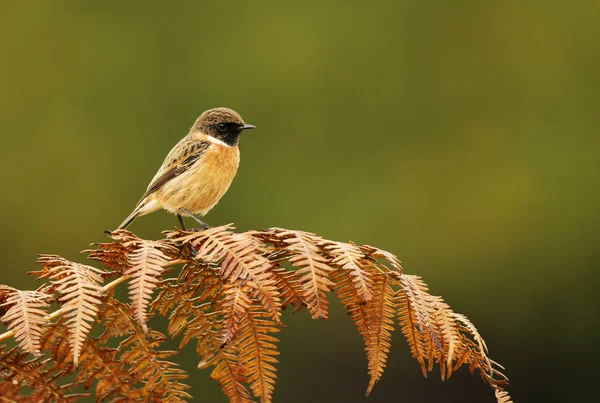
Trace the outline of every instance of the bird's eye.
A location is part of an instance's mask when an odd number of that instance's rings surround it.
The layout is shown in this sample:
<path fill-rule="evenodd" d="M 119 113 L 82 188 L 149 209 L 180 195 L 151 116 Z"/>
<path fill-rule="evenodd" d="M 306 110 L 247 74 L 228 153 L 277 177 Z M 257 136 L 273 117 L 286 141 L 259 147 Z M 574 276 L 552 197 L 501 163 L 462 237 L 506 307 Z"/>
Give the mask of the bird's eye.
<path fill-rule="evenodd" d="M 227 124 L 223 123 L 219 123 L 217 124 L 217 128 L 220 132 L 224 132 L 226 131 L 228 127 Z"/>

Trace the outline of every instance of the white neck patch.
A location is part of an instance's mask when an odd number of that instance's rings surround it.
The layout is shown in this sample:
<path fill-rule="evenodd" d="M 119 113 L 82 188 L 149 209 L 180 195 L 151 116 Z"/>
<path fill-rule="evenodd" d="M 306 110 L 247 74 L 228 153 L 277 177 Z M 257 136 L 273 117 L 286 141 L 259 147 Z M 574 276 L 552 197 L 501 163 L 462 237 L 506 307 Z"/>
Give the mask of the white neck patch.
<path fill-rule="evenodd" d="M 208 141 L 214 144 L 218 144 L 227 147 L 232 147 L 232 146 L 219 139 L 216 138 L 209 135 L 207 137 Z"/>

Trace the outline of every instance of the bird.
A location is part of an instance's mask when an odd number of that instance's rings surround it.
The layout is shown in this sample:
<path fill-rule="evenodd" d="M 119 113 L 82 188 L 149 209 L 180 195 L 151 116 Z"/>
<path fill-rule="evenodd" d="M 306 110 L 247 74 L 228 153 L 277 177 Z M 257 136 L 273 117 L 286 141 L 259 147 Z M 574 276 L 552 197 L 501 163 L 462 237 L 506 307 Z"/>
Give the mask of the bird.
<path fill-rule="evenodd" d="M 177 215 L 182 230 L 187 230 L 182 216 L 189 216 L 199 223 L 203 229 L 211 227 L 200 219 L 196 215 L 204 216 L 214 207 L 228 190 L 238 170 L 240 155 L 238 146 L 240 135 L 243 131 L 256 128 L 256 126 L 245 123 L 239 114 L 230 108 L 218 107 L 204 112 L 197 118 L 186 136 L 179 141 L 170 151 L 134 209 L 117 229 L 125 229 L 138 217 L 163 209 Z"/>

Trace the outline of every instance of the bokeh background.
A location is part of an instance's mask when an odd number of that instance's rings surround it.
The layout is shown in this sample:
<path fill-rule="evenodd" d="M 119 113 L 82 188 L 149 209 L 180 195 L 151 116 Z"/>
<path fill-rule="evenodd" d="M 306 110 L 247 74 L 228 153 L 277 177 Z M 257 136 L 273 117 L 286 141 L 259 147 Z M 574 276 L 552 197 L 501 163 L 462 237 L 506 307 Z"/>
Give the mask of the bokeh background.
<path fill-rule="evenodd" d="M 279 226 L 311 231 L 328 238 L 373 244 L 398 254 L 407 272 L 419 275 L 456 310 L 469 316 L 486 339 L 493 359 L 503 364 L 513 384 L 509 390 L 517 402 L 582 400 L 595 383 L 591 363 L 597 335 L 598 243 L 600 186 L 598 164 L 600 117 L 600 7 L 597 1 L 411 1 L 329 2 L 221 1 L 168 2 L 4 1 L 0 5 L 0 164 L 1 282 L 25 289 L 39 284 L 25 273 L 35 268 L 35 253 L 56 253 L 75 260 L 90 242 L 107 240 L 101 230 L 116 227 L 134 206 L 166 154 L 205 108 L 231 106 L 259 128 L 241 138 L 242 164 L 233 186 L 206 220 L 213 225 L 232 222 L 241 230 Z M 370 398 L 363 398 L 368 378 L 360 337 L 336 302 L 329 321 L 311 321 L 307 315 L 285 315 L 275 402 L 493 402 L 491 390 L 465 369 L 443 384 L 436 373 L 424 380 L 399 331 L 395 333 L 388 369 Z M 208 371 L 195 371 L 197 360 L 191 348 L 180 357 L 197 401 L 224 402 Z M 177 223 L 174 217 L 160 211 L 137 221 L 130 227 L 141 237 L 156 237 Z"/>

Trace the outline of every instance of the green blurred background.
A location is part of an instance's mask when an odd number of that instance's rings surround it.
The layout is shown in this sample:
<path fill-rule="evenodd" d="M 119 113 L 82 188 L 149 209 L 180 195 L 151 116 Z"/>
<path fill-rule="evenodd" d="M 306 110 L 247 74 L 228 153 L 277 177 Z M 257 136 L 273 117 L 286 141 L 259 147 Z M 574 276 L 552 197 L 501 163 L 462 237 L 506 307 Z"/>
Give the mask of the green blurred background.
<path fill-rule="evenodd" d="M 242 166 L 229 192 L 205 220 L 214 225 L 233 222 L 242 230 L 279 226 L 311 231 L 328 238 L 376 245 L 399 255 L 407 272 L 418 274 L 456 310 L 469 316 L 487 340 L 492 358 L 504 365 L 512 382 L 511 393 L 516 401 L 578 401 L 594 383 L 590 363 L 596 334 L 599 201 L 598 161 L 600 118 L 600 7 L 598 1 L 464 1 L 278 2 L 270 1 L 122 2 L 5 0 L 0 3 L 0 114 L 1 250 L 3 258 L 0 282 L 26 289 L 39 284 L 25 273 L 35 268 L 35 253 L 56 253 L 75 260 L 90 242 L 107 240 L 101 230 L 116 227 L 134 206 L 166 154 L 204 109 L 228 105 L 259 128 L 241 138 Z M 363 397 L 368 379 L 360 338 L 341 307 L 334 302 L 330 321 L 311 321 L 307 314 L 285 316 L 275 402 L 493 402 L 491 390 L 464 369 L 442 384 L 436 371 L 425 381 L 399 332 L 395 333 L 387 371 L 369 399 Z M 206 370 L 198 373 L 193 348 L 181 356 L 196 401 L 225 402 Z M 155 237 L 178 222 L 173 216 L 159 212 L 136 221 L 130 228 L 142 237 Z"/>

